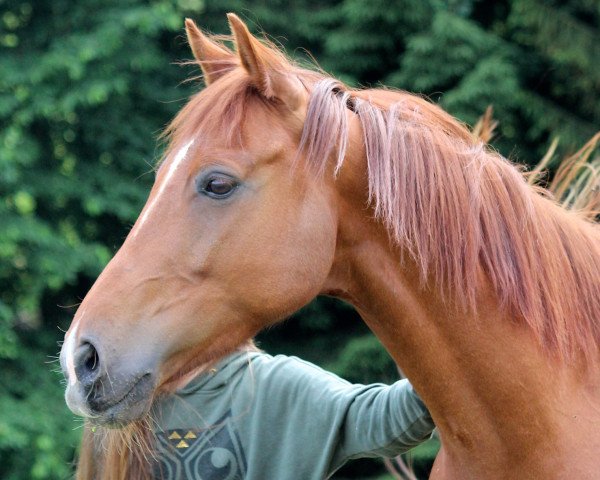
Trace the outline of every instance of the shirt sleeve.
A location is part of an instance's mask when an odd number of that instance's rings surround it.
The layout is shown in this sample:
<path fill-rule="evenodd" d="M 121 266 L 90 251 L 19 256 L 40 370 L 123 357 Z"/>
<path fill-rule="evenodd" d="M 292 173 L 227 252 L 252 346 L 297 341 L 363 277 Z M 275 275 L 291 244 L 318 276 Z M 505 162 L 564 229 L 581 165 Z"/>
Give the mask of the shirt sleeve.
<path fill-rule="evenodd" d="M 405 452 L 429 438 L 435 426 L 429 412 L 408 381 L 404 378 L 390 386 L 380 385 L 362 386 L 362 388 L 352 389 L 353 398 L 347 405 L 339 443 L 335 456 L 335 461 L 343 463 L 349 458 L 373 456 L 393 457 Z"/>
<path fill-rule="evenodd" d="M 404 452 L 417 445 L 430 436 L 434 426 L 430 414 L 407 380 L 401 380 L 390 386 L 381 384 L 365 385 L 354 385 L 314 365 L 294 357 L 277 356 L 268 361 L 261 361 L 256 365 L 257 395 L 263 398 L 257 403 L 262 412 L 259 417 L 267 416 L 274 430 L 283 432 L 277 443 L 281 452 L 301 445 L 314 447 L 311 460 L 314 469 L 318 464 L 324 473 L 331 474 L 351 458 L 385 456 L 392 457 Z"/>

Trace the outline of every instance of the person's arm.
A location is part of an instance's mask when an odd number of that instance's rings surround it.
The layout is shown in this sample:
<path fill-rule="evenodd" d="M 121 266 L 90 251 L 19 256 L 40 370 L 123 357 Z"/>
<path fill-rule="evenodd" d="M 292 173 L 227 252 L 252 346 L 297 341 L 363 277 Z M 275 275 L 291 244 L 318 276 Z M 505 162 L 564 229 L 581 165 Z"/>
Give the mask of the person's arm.
<path fill-rule="evenodd" d="M 382 456 L 395 456 L 417 445 L 430 436 L 434 426 L 428 411 L 407 380 L 401 380 L 390 386 L 380 384 L 368 385 L 354 385 L 312 364 L 296 358 L 279 356 L 267 360 L 266 356 L 259 359 L 254 377 L 256 383 L 255 402 L 257 408 L 255 420 L 259 425 L 268 425 L 273 442 L 289 468 L 301 469 L 301 465 L 309 465 L 321 474 L 320 479 L 332 473 L 351 458 Z"/>
<path fill-rule="evenodd" d="M 429 438 L 435 426 L 427 408 L 418 396 L 409 381 L 405 379 L 398 381 L 391 386 L 381 385 L 371 385 L 353 391 L 354 399 L 348 405 L 342 433 L 334 462 L 344 463 L 349 458 L 372 456 L 380 456 L 393 457 L 405 452 Z"/>

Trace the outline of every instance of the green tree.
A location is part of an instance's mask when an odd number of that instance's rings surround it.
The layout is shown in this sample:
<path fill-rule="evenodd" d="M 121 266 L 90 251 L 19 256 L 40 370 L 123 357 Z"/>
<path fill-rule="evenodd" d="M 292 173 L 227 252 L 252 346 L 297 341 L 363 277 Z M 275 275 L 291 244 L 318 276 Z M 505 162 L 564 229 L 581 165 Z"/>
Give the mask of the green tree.
<path fill-rule="evenodd" d="M 94 278 L 118 247 L 143 204 L 153 177 L 152 166 L 157 153 L 155 137 L 179 105 L 173 101 L 188 96 L 190 87 L 179 87 L 183 73 L 171 63 L 184 52 L 182 42 L 178 38 L 185 8 L 198 9 L 202 4 L 194 1 L 99 1 L 73 2 L 65 0 L 26 2 L 9 0 L 1 3 L 0 64 L 0 296 L 0 362 L 2 370 L 0 424 L 1 479 L 31 478 L 65 478 L 70 470 L 69 462 L 80 435 L 72 416 L 65 410 L 59 376 L 50 374 L 49 357 L 57 352 L 56 342 L 62 336 L 57 327 L 67 328 L 72 309 L 61 309 L 57 305 L 76 305 Z"/>
<path fill-rule="evenodd" d="M 500 124 L 496 145 L 506 156 L 518 149 L 516 159 L 523 162 L 535 163 L 544 152 L 551 138 L 559 135 L 563 151 L 573 151 L 593 135 L 600 125 L 600 84 L 599 80 L 600 10 L 597 2 L 584 0 L 558 1 L 519 0 L 486 2 L 480 0 L 426 1 L 398 0 L 373 9 L 372 3 L 344 0 L 339 7 L 341 21 L 327 39 L 324 65 L 329 65 L 359 84 L 374 84 L 378 82 L 427 95 L 464 121 L 473 124 L 489 104 L 493 104 Z M 368 41 L 362 41 L 364 35 L 368 35 Z"/>

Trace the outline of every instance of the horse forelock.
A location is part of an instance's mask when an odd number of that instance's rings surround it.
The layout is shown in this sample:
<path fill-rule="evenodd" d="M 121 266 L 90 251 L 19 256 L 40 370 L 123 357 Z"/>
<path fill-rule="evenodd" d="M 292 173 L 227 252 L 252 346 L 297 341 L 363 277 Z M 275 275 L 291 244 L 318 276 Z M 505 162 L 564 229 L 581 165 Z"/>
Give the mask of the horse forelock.
<path fill-rule="evenodd" d="M 225 139 L 225 147 L 243 144 L 240 128 L 244 121 L 246 111 L 249 103 L 258 100 L 258 96 L 253 94 L 252 87 L 248 78 L 240 69 L 234 69 L 218 81 L 191 97 L 189 101 L 178 113 L 160 136 L 168 141 L 168 146 L 159 165 L 164 159 L 168 159 L 172 153 L 191 140 L 197 140 L 199 136 L 207 136 L 216 134 Z"/>

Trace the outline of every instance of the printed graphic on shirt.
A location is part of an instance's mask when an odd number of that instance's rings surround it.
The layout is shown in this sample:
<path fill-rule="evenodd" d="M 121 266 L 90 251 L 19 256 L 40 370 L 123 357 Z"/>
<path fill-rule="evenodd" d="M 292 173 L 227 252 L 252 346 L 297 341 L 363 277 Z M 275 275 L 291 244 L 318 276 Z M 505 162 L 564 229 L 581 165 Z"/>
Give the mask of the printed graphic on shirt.
<path fill-rule="evenodd" d="M 231 412 L 227 412 L 223 418 L 216 422 L 214 426 L 206 429 L 175 429 L 157 433 L 158 443 L 158 463 L 156 467 L 156 478 L 167 480 L 241 480 L 245 477 L 247 467 L 242 446 L 231 418 Z"/>

